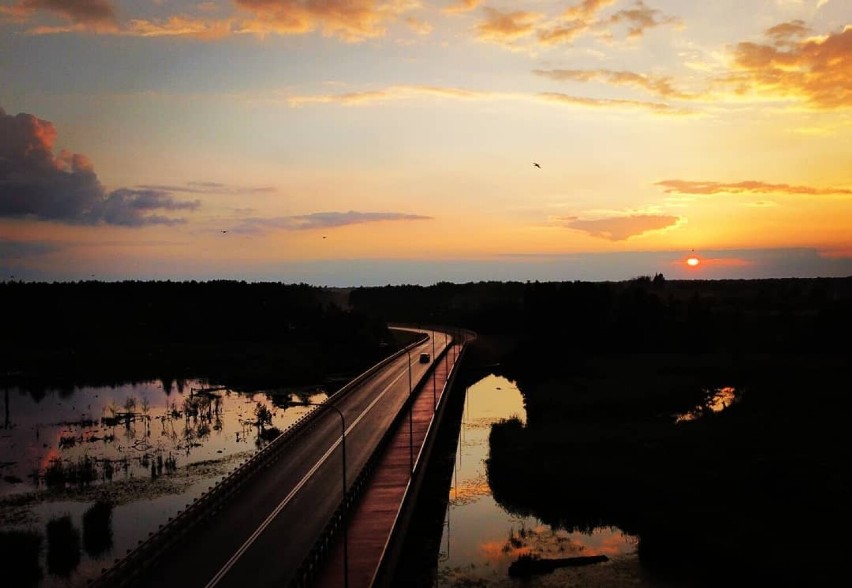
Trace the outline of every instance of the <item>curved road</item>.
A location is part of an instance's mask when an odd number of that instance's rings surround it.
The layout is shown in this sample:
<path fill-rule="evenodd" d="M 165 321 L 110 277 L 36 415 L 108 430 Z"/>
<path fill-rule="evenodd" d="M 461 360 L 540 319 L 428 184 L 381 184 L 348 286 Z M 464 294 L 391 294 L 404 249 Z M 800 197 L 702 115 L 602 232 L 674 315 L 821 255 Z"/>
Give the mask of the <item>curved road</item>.
<path fill-rule="evenodd" d="M 335 409 L 317 407 L 319 414 L 314 425 L 294 437 L 280 452 L 280 457 L 268 467 L 255 474 L 242 490 L 220 510 L 192 528 L 181 539 L 180 544 L 158 559 L 154 567 L 132 582 L 133 586 L 179 585 L 183 588 L 215 588 L 281 586 L 287 585 L 340 504 L 342 496 L 342 466 L 341 417 Z M 409 329 L 428 335 L 425 341 L 393 361 L 334 403 L 346 423 L 346 473 L 348 486 L 352 483 L 393 421 L 430 364 L 419 363 L 420 352 L 439 355 L 445 346 L 445 337 L 439 332 L 433 344 L 431 331 Z"/>

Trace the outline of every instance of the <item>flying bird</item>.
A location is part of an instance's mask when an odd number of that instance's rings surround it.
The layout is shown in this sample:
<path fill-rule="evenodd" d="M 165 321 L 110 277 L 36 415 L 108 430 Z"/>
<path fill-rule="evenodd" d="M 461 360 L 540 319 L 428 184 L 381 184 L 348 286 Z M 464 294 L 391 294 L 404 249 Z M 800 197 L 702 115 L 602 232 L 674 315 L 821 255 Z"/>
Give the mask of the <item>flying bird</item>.
<path fill-rule="evenodd" d="M 221 230 L 221 234 L 222 232 L 223 234 L 229 232 L 226 230 Z"/>
<path fill-rule="evenodd" d="M 541 167 L 538 163 L 534 162 L 533 161 L 533 165 L 538 168 L 541 169 Z"/>

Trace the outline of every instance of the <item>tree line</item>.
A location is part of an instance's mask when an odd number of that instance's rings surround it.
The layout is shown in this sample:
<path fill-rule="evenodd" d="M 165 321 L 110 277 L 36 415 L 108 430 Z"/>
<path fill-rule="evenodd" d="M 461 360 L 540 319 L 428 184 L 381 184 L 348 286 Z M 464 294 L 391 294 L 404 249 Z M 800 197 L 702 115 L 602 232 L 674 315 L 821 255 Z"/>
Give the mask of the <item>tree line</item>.
<path fill-rule="evenodd" d="M 484 336 L 510 337 L 525 361 L 553 362 L 568 353 L 739 353 L 757 350 L 780 352 L 848 352 L 852 341 L 847 335 L 852 325 L 852 278 L 670 281 L 660 274 L 618 282 L 442 282 L 429 286 L 405 285 L 340 289 L 270 282 L 256 283 L 222 280 L 203 282 L 152 281 L 36 283 L 2 282 L 0 292 L 5 308 L 0 375 L 20 374 L 58 380 L 97 374 L 106 379 L 161 377 L 158 371 L 173 378 L 204 375 L 259 385 L 282 379 L 306 382 L 357 370 L 399 346 L 386 324 L 397 323 L 465 327 Z"/>
<path fill-rule="evenodd" d="M 784 351 L 850 349 L 849 328 L 852 324 L 852 278 L 729 280 L 667 280 L 660 274 L 619 282 L 485 282 L 462 284 L 439 283 L 433 286 L 390 286 L 353 289 L 349 297 L 352 308 L 390 321 L 439 323 L 466 327 L 486 335 L 511 335 L 519 338 L 525 347 L 538 353 L 546 348 L 597 353 L 742 351 L 753 349 Z"/>
<path fill-rule="evenodd" d="M 0 283 L 0 293 L 6 309 L 0 361 L 0 375 L 9 380 L 59 384 L 84 381 L 93 385 L 113 382 L 200 377 L 245 387 L 320 383 L 335 375 L 349 375 L 383 358 L 397 343 L 381 320 L 347 308 L 344 292 L 302 284 L 252 283 L 234 281 L 186 282 L 157 281 L 89 282 L 57 283 Z"/>

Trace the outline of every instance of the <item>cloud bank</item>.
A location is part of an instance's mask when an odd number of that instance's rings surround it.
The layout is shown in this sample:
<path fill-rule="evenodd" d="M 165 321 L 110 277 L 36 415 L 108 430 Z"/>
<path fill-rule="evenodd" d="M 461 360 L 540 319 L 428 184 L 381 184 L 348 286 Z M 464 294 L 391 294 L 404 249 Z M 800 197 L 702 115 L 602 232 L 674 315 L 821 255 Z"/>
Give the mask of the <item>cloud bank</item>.
<path fill-rule="evenodd" d="M 116 19 L 115 9 L 109 0 L 19 0 L 3 11 L 16 17 L 27 17 L 38 11 L 46 11 L 78 24 L 94 25 L 101 24 L 114 24 Z"/>
<path fill-rule="evenodd" d="M 809 186 L 801 186 L 786 184 L 777 184 L 751 180 L 730 183 L 710 181 L 692 181 L 676 179 L 657 181 L 655 185 L 662 186 L 666 193 L 705 195 L 728 194 L 778 194 L 801 195 L 852 195 L 852 189 L 844 188 L 824 188 Z"/>
<path fill-rule="evenodd" d="M 818 37 L 807 37 L 808 29 L 800 20 L 774 26 L 765 33 L 771 43 L 765 44 L 749 42 L 738 43 L 733 54 L 733 72 L 721 79 L 721 83 L 731 85 L 738 94 L 760 93 L 791 99 L 799 99 L 818 109 L 844 109 L 852 107 L 852 26 L 848 25 L 842 31 Z"/>
<path fill-rule="evenodd" d="M 323 212 L 283 217 L 246 219 L 233 230 L 238 233 L 253 233 L 261 231 L 274 229 L 283 230 L 309 230 L 334 228 L 351 225 L 389 221 L 406 221 L 429 220 L 433 218 L 428 216 L 391 212 L 369 212 L 350 211 L 346 212 Z"/>
<path fill-rule="evenodd" d="M 301 34 L 320 29 L 325 36 L 337 37 L 343 40 L 353 42 L 384 35 L 386 24 L 417 5 L 404 0 L 234 0 L 241 9 L 250 13 L 253 20 L 242 25 L 245 30 L 258 33 Z"/>
<path fill-rule="evenodd" d="M 627 71 L 617 71 L 601 69 L 597 70 L 577 70 L 561 69 L 545 70 L 535 69 L 532 73 L 556 81 L 589 82 L 600 82 L 616 86 L 630 86 L 642 89 L 649 93 L 666 98 L 683 99 L 690 99 L 696 96 L 676 90 L 672 85 L 672 81 L 670 77 L 651 76 Z"/>
<path fill-rule="evenodd" d="M 210 194 L 228 194 L 226 195 L 269 193 L 275 191 L 274 186 L 246 186 L 230 185 L 218 182 L 200 181 L 195 181 L 180 185 L 142 185 L 137 187 L 138 189 L 159 191 L 164 192 L 176 192 Z"/>
<path fill-rule="evenodd" d="M 592 236 L 613 241 L 622 241 L 648 232 L 660 230 L 676 225 L 680 219 L 676 216 L 666 215 L 654 215 L 646 214 L 640 215 L 620 216 L 596 219 L 582 219 L 575 217 L 564 217 L 557 219 L 567 228 L 585 232 Z"/>
<path fill-rule="evenodd" d="M 28 31 L 31 34 L 43 34 L 48 33 L 78 31 L 94 33 L 114 33 L 119 30 L 115 8 L 110 0 L 18 0 L 9 6 L 0 6 L 0 23 L 4 20 L 20 23 L 33 23 L 41 13 L 46 13 L 50 17 L 58 17 L 64 24 L 60 25 L 52 24 L 48 25 L 44 24 L 35 26 Z"/>
<path fill-rule="evenodd" d="M 206 40 L 214 40 L 236 35 L 303 35 L 318 31 L 323 35 L 346 42 L 358 42 L 383 37 L 394 23 L 405 23 L 417 35 L 431 34 L 434 24 L 414 15 L 428 11 L 429 7 L 415 0 L 232 0 L 216 4 L 205 2 L 181 4 L 155 0 L 156 10 L 140 14 L 134 3 L 123 3 L 123 18 L 119 19 L 114 0 L 15 0 L 10 6 L 0 6 L 0 18 L 30 27 L 25 32 L 35 35 L 77 32 L 153 38 L 178 36 Z M 472 32 L 479 40 L 511 47 L 523 41 L 532 44 L 553 45 L 570 42 L 582 34 L 594 34 L 608 41 L 614 40 L 617 32 L 629 39 L 641 37 L 648 29 L 680 22 L 637 0 L 631 5 L 604 13 L 606 9 L 616 4 L 616 0 L 583 0 L 565 9 L 535 3 L 536 8 L 550 12 L 502 9 L 483 4 L 482 0 L 455 0 L 438 9 L 441 13 L 458 18 L 476 14 Z"/>
<path fill-rule="evenodd" d="M 108 193 L 98 179 L 91 161 L 84 155 L 63 150 L 56 157 L 52 151 L 58 134 L 53 124 L 26 113 L 10 116 L 0 107 L 0 217 L 21 218 L 89 225 L 104 224 L 132 227 L 156 224 L 177 224 L 185 221 L 159 213 L 195 209 L 200 203 L 176 200 L 166 191 L 162 190 L 121 188 Z"/>

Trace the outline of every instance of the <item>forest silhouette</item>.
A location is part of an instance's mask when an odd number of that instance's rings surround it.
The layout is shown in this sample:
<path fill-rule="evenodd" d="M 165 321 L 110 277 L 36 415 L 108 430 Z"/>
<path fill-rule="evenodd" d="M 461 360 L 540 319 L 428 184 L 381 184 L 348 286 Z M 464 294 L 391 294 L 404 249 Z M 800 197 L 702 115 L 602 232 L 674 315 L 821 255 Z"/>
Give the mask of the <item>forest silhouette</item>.
<path fill-rule="evenodd" d="M 492 428 L 487 472 L 493 495 L 505 508 L 572 531 L 612 525 L 639 536 L 639 556 L 648 571 L 695 585 L 828 585 L 846 559 L 842 534 L 850 520 L 851 459 L 847 448 L 848 387 L 852 350 L 852 278 L 674 281 L 657 274 L 620 282 L 489 282 L 334 289 L 295 284 L 229 282 L 1 283 L 0 293 L 7 306 L 0 370 L 6 385 L 37 389 L 52 386 L 198 377 L 244 389 L 345 380 L 400 347 L 388 324 L 464 327 L 478 333 L 463 362 L 462 384 L 492 372 L 516 382 L 524 397 L 527 419 L 501 422 Z M 719 412 L 704 410 L 699 418 L 678 423 L 676 417 L 706 403 L 713 391 L 724 387 L 736 391 L 737 401 Z"/>

